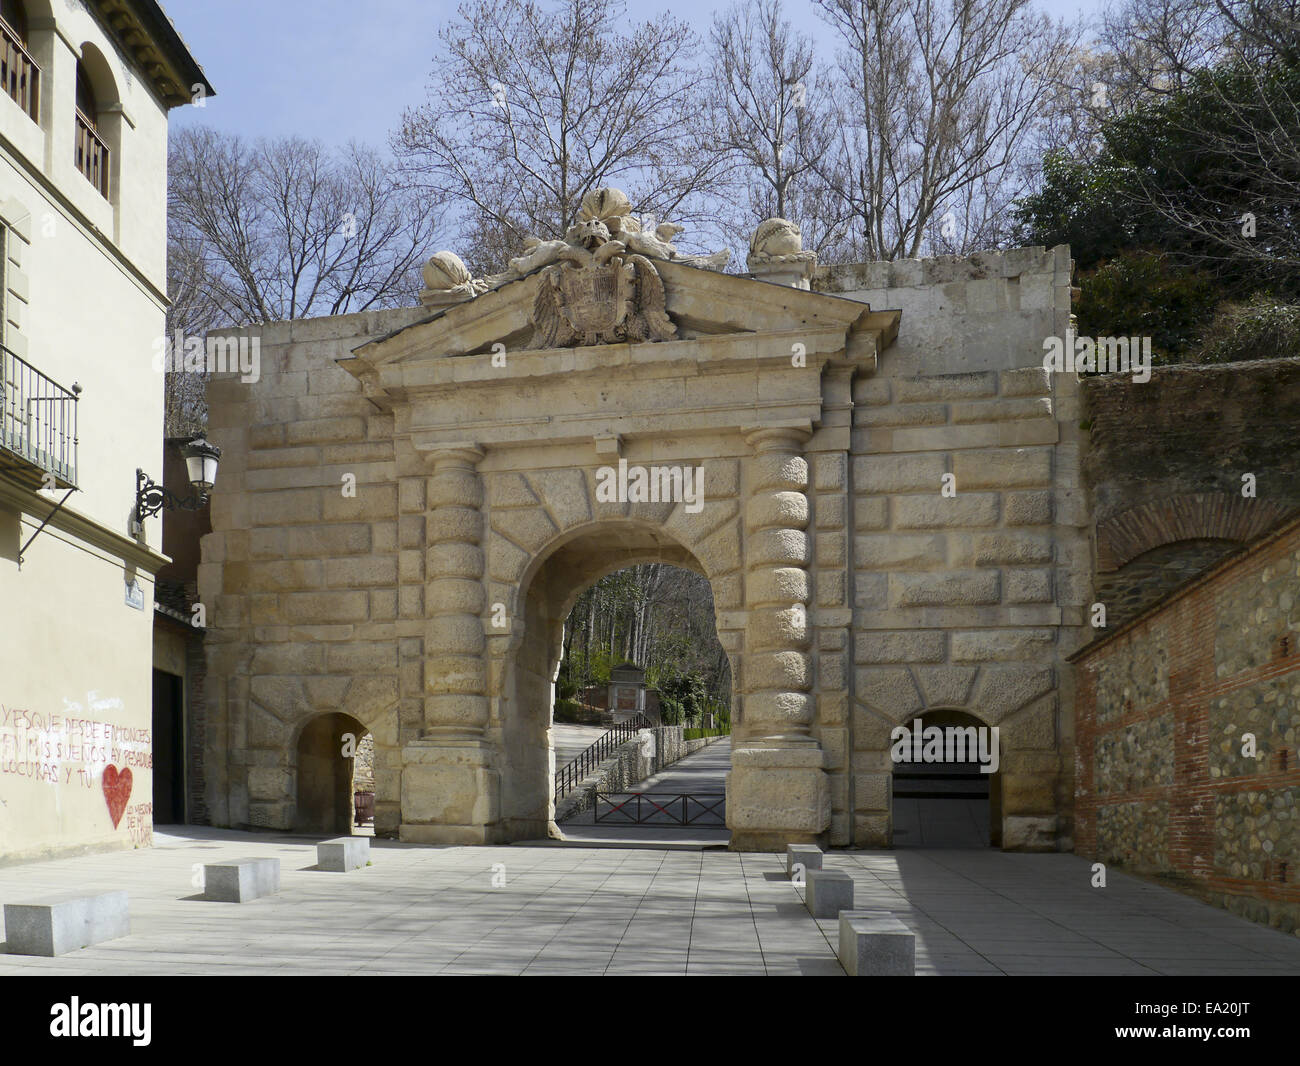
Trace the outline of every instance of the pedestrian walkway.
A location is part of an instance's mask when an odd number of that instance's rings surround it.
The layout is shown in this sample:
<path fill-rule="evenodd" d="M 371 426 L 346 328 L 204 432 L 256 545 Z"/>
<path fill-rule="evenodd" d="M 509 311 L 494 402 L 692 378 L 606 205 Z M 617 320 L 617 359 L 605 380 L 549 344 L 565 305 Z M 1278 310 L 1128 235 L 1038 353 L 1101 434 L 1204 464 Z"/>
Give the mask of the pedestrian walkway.
<path fill-rule="evenodd" d="M 588 809 L 559 824 L 565 844 L 621 844 L 629 846 L 663 845 L 688 848 L 725 847 L 730 839 L 730 830 L 703 825 L 675 826 L 649 824 L 609 824 L 595 822 L 595 809 Z M 633 786 L 630 791 L 663 795 L 688 793 L 693 795 L 722 797 L 725 793 L 726 775 L 730 768 L 731 738 L 725 737 L 678 761 L 661 772 Z M 706 800 L 706 804 L 725 822 L 725 803 Z M 689 809 L 698 812 L 700 805 L 692 803 Z M 719 820 L 710 814 L 708 822 Z"/>
<path fill-rule="evenodd" d="M 371 866 L 342 875 L 315 870 L 314 839 L 188 827 L 157 832 L 153 848 L 0 868 L 0 903 L 56 892 L 126 890 L 131 898 L 131 935 L 52 959 L 0 954 L 0 974 L 127 975 L 172 974 L 727 974 L 838 975 L 836 922 L 812 920 L 802 904 L 802 888 L 786 880 L 782 855 L 611 848 L 433 847 L 374 841 Z M 1300 974 L 1300 940 L 1112 870 L 1106 889 L 1091 888 L 1091 863 L 1077 856 L 911 849 L 906 851 L 828 851 L 825 865 L 852 873 L 859 907 L 886 909 L 917 933 L 917 974 L 1244 974 Z M 280 893 L 242 905 L 204 902 L 193 879 L 200 864 L 243 857 L 275 857 L 283 862 Z"/>
<path fill-rule="evenodd" d="M 607 727 L 596 725 L 587 725 L 564 723 L 553 723 L 551 727 L 556 769 L 558 771 L 593 744 L 607 731 Z"/>

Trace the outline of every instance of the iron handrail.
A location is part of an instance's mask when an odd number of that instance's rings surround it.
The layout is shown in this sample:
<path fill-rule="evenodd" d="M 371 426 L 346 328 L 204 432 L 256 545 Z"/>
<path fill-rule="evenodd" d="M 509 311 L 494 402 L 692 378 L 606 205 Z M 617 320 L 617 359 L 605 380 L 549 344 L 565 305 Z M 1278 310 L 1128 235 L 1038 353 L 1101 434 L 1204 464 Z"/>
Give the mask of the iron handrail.
<path fill-rule="evenodd" d="M 576 788 L 587 775 L 606 759 L 613 749 L 628 740 L 641 729 L 651 727 L 652 723 L 642 715 L 638 715 L 610 729 L 557 772 L 555 778 L 555 798 L 557 802 Z"/>

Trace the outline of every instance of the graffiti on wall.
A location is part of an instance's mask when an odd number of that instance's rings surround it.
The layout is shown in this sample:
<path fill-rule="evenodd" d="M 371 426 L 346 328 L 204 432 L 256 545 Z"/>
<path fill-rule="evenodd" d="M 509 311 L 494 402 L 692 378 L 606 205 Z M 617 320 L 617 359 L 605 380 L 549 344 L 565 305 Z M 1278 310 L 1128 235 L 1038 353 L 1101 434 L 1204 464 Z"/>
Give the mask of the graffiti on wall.
<path fill-rule="evenodd" d="M 84 701 L 64 697 L 62 712 L 48 712 L 0 704 L 0 787 L 6 779 L 23 778 L 54 788 L 79 787 L 102 792 L 107 819 L 116 831 L 126 815 L 126 829 L 135 843 L 147 843 L 151 833 L 151 803 L 129 804 L 135 783 L 133 770 L 152 769 L 152 730 L 121 724 L 112 713 L 124 709 L 121 699 L 88 692 Z"/>

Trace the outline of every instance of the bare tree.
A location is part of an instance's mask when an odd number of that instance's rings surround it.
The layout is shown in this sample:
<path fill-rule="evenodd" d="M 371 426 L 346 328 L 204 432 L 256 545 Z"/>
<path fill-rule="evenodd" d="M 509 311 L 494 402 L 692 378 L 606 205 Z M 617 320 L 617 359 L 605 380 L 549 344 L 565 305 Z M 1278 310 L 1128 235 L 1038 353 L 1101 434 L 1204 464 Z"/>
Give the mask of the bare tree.
<path fill-rule="evenodd" d="M 214 287 L 205 267 L 200 241 L 168 234 L 167 285 L 170 304 L 166 317 L 166 330 L 169 339 L 178 331 L 183 335 L 199 335 L 226 319 L 210 294 Z M 165 435 L 170 438 L 199 434 L 207 423 L 206 392 L 207 374 L 167 368 L 165 380 Z"/>
<path fill-rule="evenodd" d="M 1192 72 L 1211 66 L 1225 56 L 1230 25 L 1215 0 L 1121 0 L 1108 6 L 1102 17 L 1100 44 L 1110 61 L 1102 83 L 1115 107 L 1122 112 L 1141 102 L 1168 96 L 1184 89 Z"/>
<path fill-rule="evenodd" d="M 713 220 L 701 194 L 713 188 L 723 165 L 720 153 L 709 151 L 702 73 L 692 63 L 696 40 L 687 25 L 668 17 L 633 25 L 615 0 L 563 0 L 547 4 L 526 0 L 471 0 L 459 8 L 457 20 L 442 28 L 425 105 L 406 110 L 392 144 L 416 180 L 447 195 L 471 247 L 463 249 L 467 265 L 481 274 L 499 270 L 529 236 L 551 239 L 564 236 L 586 192 L 610 183 L 625 188 L 636 210 L 690 224 Z"/>
<path fill-rule="evenodd" d="M 201 312 L 199 321 L 178 324 L 197 329 L 217 321 L 235 325 L 346 313 L 412 301 L 419 287 L 418 267 L 429 252 L 438 212 L 418 200 L 394 177 L 391 164 L 373 151 L 353 143 L 338 151 L 295 137 L 252 143 L 207 128 L 174 132 L 169 155 L 169 246 L 182 259 L 168 278 L 181 287 L 172 297 Z"/>
<path fill-rule="evenodd" d="M 839 139 L 820 169 L 853 225 L 844 253 L 860 259 L 889 259 L 918 256 L 930 236 L 933 250 L 965 251 L 997 244 L 1004 236 L 1008 205 L 1019 193 L 1014 165 L 1030 147 L 1030 134 L 1045 105 L 1048 87 L 1063 81 L 1075 40 L 1074 31 L 1034 11 L 1031 0 L 814 0 L 844 45 L 839 58 L 841 110 Z"/>
<path fill-rule="evenodd" d="M 741 193 L 729 220 L 735 236 L 747 235 L 766 217 L 784 217 L 800 225 L 806 249 L 821 251 L 842 238 L 846 220 L 827 211 L 815 166 L 834 141 L 834 121 L 827 78 L 818 78 L 812 39 L 793 31 L 778 0 L 760 0 L 755 6 L 742 2 L 715 16 L 710 35 L 709 66 L 713 73 L 715 148 L 736 163 L 732 175 Z"/>

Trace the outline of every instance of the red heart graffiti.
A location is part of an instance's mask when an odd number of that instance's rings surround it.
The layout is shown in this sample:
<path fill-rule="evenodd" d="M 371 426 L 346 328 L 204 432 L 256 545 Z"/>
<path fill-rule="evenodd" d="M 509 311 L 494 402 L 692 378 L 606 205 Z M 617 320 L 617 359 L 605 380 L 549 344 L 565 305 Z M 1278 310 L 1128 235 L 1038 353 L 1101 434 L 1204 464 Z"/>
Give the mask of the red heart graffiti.
<path fill-rule="evenodd" d="M 132 790 L 132 771 L 127 767 L 119 772 L 113 765 L 107 765 L 104 770 L 102 786 L 114 828 L 118 827 Z"/>

